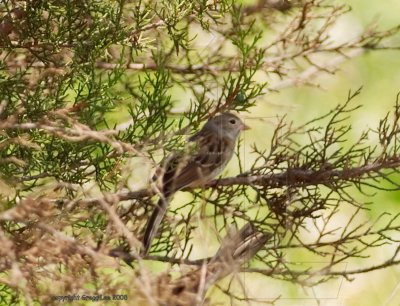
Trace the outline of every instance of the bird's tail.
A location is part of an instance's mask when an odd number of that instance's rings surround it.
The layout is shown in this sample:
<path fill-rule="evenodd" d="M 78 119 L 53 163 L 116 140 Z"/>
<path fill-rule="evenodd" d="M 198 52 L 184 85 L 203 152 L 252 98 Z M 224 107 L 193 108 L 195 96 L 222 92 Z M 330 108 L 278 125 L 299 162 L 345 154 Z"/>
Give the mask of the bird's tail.
<path fill-rule="evenodd" d="M 150 248 L 153 240 L 158 231 L 160 225 L 164 216 L 166 213 L 168 205 L 169 199 L 167 196 L 161 196 L 154 209 L 153 213 L 152 213 L 150 218 L 147 223 L 145 233 L 143 239 L 143 248 L 142 253 L 143 255 L 147 255 Z"/>

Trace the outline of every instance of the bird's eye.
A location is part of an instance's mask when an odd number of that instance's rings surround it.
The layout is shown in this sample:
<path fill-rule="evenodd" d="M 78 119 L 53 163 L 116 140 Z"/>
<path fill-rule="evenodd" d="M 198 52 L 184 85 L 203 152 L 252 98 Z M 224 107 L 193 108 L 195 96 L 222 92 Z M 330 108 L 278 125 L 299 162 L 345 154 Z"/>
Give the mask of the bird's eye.
<path fill-rule="evenodd" d="M 232 124 L 235 124 L 236 122 L 236 120 L 235 119 L 231 119 L 229 122 Z"/>

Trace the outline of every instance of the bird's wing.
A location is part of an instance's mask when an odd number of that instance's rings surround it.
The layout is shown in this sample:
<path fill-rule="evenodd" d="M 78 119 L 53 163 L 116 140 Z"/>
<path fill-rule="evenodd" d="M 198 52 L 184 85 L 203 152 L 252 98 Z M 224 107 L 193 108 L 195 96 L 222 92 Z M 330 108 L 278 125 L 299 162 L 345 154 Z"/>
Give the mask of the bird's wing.
<path fill-rule="evenodd" d="M 196 144 L 187 151 L 177 153 L 172 157 L 171 157 L 166 166 L 166 170 L 163 177 L 164 192 L 169 190 L 174 191 L 179 190 L 192 184 L 192 183 L 205 182 L 213 178 L 213 174 L 215 175 L 216 171 L 214 170 L 221 168 L 231 156 L 224 156 L 225 152 L 233 151 L 229 148 L 226 147 L 230 145 L 229 140 L 223 137 L 218 136 L 209 132 L 201 131 L 188 140 Z"/>
<path fill-rule="evenodd" d="M 199 180 L 202 176 L 201 165 L 197 162 L 190 156 L 188 152 L 179 152 L 174 155 L 168 162 L 166 166 L 166 170 L 163 176 L 163 193 L 168 195 L 173 192 L 181 189 L 189 185 L 193 182 Z"/>

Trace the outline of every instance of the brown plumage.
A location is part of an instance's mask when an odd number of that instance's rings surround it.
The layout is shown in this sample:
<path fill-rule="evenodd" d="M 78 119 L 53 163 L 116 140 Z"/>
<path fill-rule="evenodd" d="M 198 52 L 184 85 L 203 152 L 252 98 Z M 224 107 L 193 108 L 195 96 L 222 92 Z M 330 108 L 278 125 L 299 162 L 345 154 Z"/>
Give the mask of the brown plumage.
<path fill-rule="evenodd" d="M 230 113 L 225 113 L 210 119 L 198 133 L 189 138 L 189 149 L 176 152 L 169 156 L 164 163 L 164 167 L 165 171 L 162 176 L 162 186 L 161 190 L 162 194 L 147 224 L 143 240 L 143 253 L 147 255 L 153 239 L 156 234 L 167 209 L 169 201 L 173 193 L 186 187 L 194 187 L 203 185 L 220 174 L 223 170 L 233 155 L 236 141 L 241 131 L 247 129 L 247 126 L 236 116 Z"/>

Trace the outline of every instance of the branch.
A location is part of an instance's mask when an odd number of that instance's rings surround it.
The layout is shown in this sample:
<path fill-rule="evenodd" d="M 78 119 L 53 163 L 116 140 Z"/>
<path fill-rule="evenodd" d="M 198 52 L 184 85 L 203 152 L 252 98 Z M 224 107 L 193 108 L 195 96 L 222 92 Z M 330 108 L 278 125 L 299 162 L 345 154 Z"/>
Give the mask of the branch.
<path fill-rule="evenodd" d="M 214 188 L 237 185 L 259 187 L 267 189 L 272 188 L 278 188 L 286 186 L 299 187 L 322 185 L 328 186 L 333 185 L 338 181 L 349 181 L 361 178 L 366 175 L 388 169 L 392 169 L 400 166 L 400 157 L 393 157 L 390 162 L 378 163 L 370 164 L 357 167 L 340 170 L 322 170 L 318 171 L 301 169 L 290 169 L 284 172 L 276 174 L 245 176 L 237 175 L 239 176 L 219 179 L 214 180 L 202 187 L 203 189 Z M 154 191 L 149 188 L 136 191 L 123 191 L 112 194 L 107 194 L 107 196 L 117 197 L 119 201 L 124 201 L 129 200 L 140 199 L 157 195 Z M 73 200 L 72 202 L 91 205 L 99 203 L 103 198 Z M 200 187 L 192 187 L 183 189 L 183 191 L 190 191 Z"/>
<path fill-rule="evenodd" d="M 190 305 L 199 305 L 203 300 L 209 288 L 217 282 L 228 275 L 237 272 L 243 264 L 250 261 L 253 256 L 271 239 L 272 235 L 261 232 L 249 223 L 248 223 L 239 230 L 231 229 L 223 240 L 220 248 L 212 259 L 208 263 L 204 261 L 200 267 L 186 273 L 175 281 L 166 285 L 167 291 L 162 293 L 164 298 L 168 298 L 166 304 L 179 306 Z M 159 282 L 165 280 L 165 277 L 160 277 Z"/>

